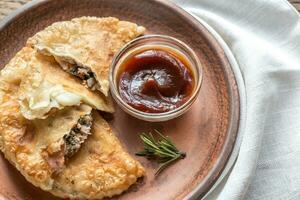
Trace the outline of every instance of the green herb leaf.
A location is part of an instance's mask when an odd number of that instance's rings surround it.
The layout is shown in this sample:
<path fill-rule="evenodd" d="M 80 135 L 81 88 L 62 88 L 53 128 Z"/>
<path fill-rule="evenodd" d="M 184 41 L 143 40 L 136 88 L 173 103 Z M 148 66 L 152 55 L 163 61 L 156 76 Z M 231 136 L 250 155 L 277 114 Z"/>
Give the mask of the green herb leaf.
<path fill-rule="evenodd" d="M 156 130 L 154 130 L 157 134 L 159 137 L 159 139 L 155 140 L 154 136 L 150 133 L 148 135 L 144 133 L 141 134 L 140 137 L 144 144 L 144 149 L 136 154 L 137 156 L 141 156 L 145 157 L 149 159 L 155 159 L 158 163 L 159 161 L 160 165 L 155 174 L 156 175 L 157 175 L 170 165 L 176 161 L 180 159 L 186 158 L 186 154 L 184 152 L 180 152 L 174 144 L 168 137 L 163 135 L 163 134 Z"/>

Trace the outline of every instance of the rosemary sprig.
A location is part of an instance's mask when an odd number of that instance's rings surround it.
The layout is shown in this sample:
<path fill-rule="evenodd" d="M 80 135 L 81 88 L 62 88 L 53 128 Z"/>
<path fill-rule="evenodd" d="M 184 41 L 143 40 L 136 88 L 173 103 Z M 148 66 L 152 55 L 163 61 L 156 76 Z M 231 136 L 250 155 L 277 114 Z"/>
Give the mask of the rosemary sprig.
<path fill-rule="evenodd" d="M 155 131 L 159 136 L 160 138 L 156 141 L 151 132 L 147 135 L 148 134 L 142 133 L 140 136 L 144 144 L 144 149 L 136 154 L 137 156 L 141 156 L 145 157 L 149 159 L 153 159 L 157 160 L 160 164 L 159 168 L 156 171 L 155 175 L 157 175 L 174 162 L 178 160 L 178 159 L 182 159 L 185 158 L 186 154 L 184 152 L 180 152 L 174 144 L 168 137 L 163 135 L 159 131 L 155 130 Z"/>

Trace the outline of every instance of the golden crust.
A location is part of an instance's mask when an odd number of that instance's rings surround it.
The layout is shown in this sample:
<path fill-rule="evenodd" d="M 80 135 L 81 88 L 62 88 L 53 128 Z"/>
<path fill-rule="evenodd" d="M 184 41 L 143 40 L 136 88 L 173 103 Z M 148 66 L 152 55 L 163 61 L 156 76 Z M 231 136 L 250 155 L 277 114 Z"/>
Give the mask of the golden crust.
<path fill-rule="evenodd" d="M 134 184 L 137 180 L 137 178 L 144 175 L 144 168 L 126 152 L 125 152 L 117 138 L 113 134 L 111 129 L 107 123 L 98 113 L 94 112 L 93 117 L 94 121 L 92 131 L 92 135 L 88 137 L 88 138 L 79 151 L 69 163 L 67 167 L 62 172 L 58 174 L 54 181 L 54 187 L 50 192 L 63 198 L 80 199 L 101 199 L 105 197 L 110 197 L 119 194 L 128 189 L 130 185 Z"/>
<path fill-rule="evenodd" d="M 52 193 L 57 196 L 64 198 L 81 199 L 101 199 L 105 197 L 110 197 L 114 195 L 120 194 L 136 182 L 137 178 L 144 175 L 144 170 L 142 166 L 125 152 L 117 138 L 113 135 L 112 131 L 106 121 L 99 116 L 98 112 L 93 114 L 94 121 L 91 134 L 80 149 L 69 161 L 65 166 L 58 171 L 53 170 L 43 155 L 43 151 L 50 144 L 56 141 L 57 137 L 63 137 L 65 131 L 54 130 L 55 133 L 61 133 L 54 137 L 53 131 L 44 132 L 50 128 L 44 126 L 49 120 L 39 120 L 31 123 L 22 116 L 19 110 L 17 101 L 7 97 L 0 106 L 0 131 L 1 135 L 0 140 L 0 146 L 5 156 L 23 175 L 27 180 L 36 186 Z M 53 119 L 57 121 L 62 120 L 61 123 L 66 124 L 57 114 Z M 74 112 L 70 115 L 61 114 L 65 117 L 74 116 Z M 56 128 L 61 126 L 52 126 Z M 34 131 L 33 133 L 28 131 Z M 13 97 L 13 95 L 8 96 Z"/>
<path fill-rule="evenodd" d="M 29 121 L 21 114 L 17 96 L 19 87 L 17 78 L 8 82 L 7 81 L 7 75 L 10 67 L 14 66 L 15 72 L 15 77 L 22 77 L 23 70 L 15 66 L 10 64 L 1 72 L 0 81 L 0 148 L 6 157 L 24 176 L 27 180 L 36 186 L 40 187 L 45 190 L 50 190 L 53 186 L 53 182 L 52 175 L 56 169 L 53 169 L 43 154 L 43 150 L 61 140 L 63 136 L 70 131 L 81 115 L 91 111 L 88 106 L 82 105 L 79 107 L 69 107 L 56 113 L 56 115 L 45 120 L 37 120 Z M 13 59 L 12 62 L 17 61 Z"/>
<path fill-rule="evenodd" d="M 33 46 L 41 52 L 47 55 L 53 55 L 62 67 L 71 64 L 91 69 L 94 73 L 100 85 L 100 90 L 106 97 L 108 94 L 109 86 L 108 77 L 109 67 L 115 53 L 126 43 L 145 32 L 145 28 L 130 22 L 124 21 L 120 21 L 116 18 L 110 17 L 105 18 L 87 17 L 82 17 L 80 18 L 76 18 L 69 21 L 58 22 L 53 24 L 42 31 L 38 33 L 28 40 L 28 45 Z"/>
<path fill-rule="evenodd" d="M 142 166 L 136 161 L 125 151 L 105 120 L 96 112 L 93 113 L 94 122 L 92 127 L 91 134 L 82 145 L 78 152 L 65 163 L 57 168 L 50 164 L 47 155 L 45 157 L 45 150 L 51 149 L 50 153 L 60 151 L 59 142 L 64 135 L 70 130 L 81 115 L 90 112 L 91 108 L 82 104 L 79 106 L 70 106 L 58 111 L 44 119 L 28 120 L 22 115 L 19 102 L 20 88 L 28 71 L 28 67 L 32 67 L 31 58 L 35 57 L 31 48 L 25 47 L 11 61 L 1 72 L 0 81 L 0 149 L 8 160 L 19 170 L 26 179 L 34 185 L 52 193 L 57 196 L 65 198 L 88 199 L 99 199 L 122 193 L 123 191 L 136 182 L 137 178 L 143 176 L 144 170 Z M 54 74 L 51 67 L 44 63 L 49 61 L 43 56 L 44 61 L 41 67 L 49 66 L 48 72 L 60 80 L 67 73 Z M 49 80 L 45 76 L 43 80 Z M 53 70 L 60 69 L 54 67 Z"/>
<path fill-rule="evenodd" d="M 85 103 L 97 109 L 108 112 L 113 112 L 113 107 L 111 99 L 106 97 L 100 93 L 95 93 L 86 88 L 76 79 L 71 75 L 63 71 L 52 57 L 42 55 L 35 50 L 28 47 L 26 47 L 18 53 L 16 57 L 25 57 L 27 64 L 23 71 L 23 75 L 20 82 L 19 99 L 21 107 L 21 111 L 26 119 L 46 118 L 53 108 L 61 109 L 67 106 L 79 105 L 81 103 Z"/>
<path fill-rule="evenodd" d="M 27 142 L 32 140 L 32 135 L 33 135 L 31 122 L 23 117 L 20 111 L 19 106 L 16 95 L 18 87 L 8 84 L 1 79 L 1 84 L 0 125 L 0 144 L 1 150 L 4 154 L 7 159 L 25 176 L 25 178 L 36 186 L 39 186 L 45 190 L 50 189 L 53 181 L 50 179 L 51 171 L 46 162 L 39 162 L 43 160 L 31 147 Z"/>
<path fill-rule="evenodd" d="M 21 49 L 0 72 L 1 80 L 6 82 L 12 85 L 19 85 L 21 81 L 28 69 L 29 62 L 31 58 L 33 52 L 32 48 L 28 47 L 25 47 Z"/>

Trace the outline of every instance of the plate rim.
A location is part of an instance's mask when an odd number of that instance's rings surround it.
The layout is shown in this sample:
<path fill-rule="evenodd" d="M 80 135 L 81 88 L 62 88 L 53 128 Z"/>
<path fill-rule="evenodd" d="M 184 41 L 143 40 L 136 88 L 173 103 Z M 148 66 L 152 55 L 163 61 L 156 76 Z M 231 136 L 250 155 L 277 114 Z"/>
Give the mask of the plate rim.
<path fill-rule="evenodd" d="M 172 10 L 195 25 L 195 27 L 203 27 L 212 37 L 218 46 L 222 49 L 229 64 L 229 69 L 224 68 L 226 75 L 230 74 L 226 70 L 233 74 L 233 81 L 237 84 L 236 95 L 237 99 L 233 99 L 234 96 L 232 86 L 228 84 L 230 101 L 229 103 L 230 107 L 230 120 L 226 135 L 229 134 L 236 136 L 230 141 L 228 136 L 227 136 L 218 157 L 213 166 L 203 180 L 196 185 L 194 189 L 183 198 L 186 199 L 195 199 L 204 197 L 214 189 L 220 179 L 223 179 L 228 172 L 224 173 L 230 164 L 229 168 L 233 165 L 238 155 L 242 135 L 240 130 L 244 123 L 245 109 L 243 108 L 245 104 L 245 92 L 241 90 L 245 87 L 237 80 L 238 75 L 233 68 L 239 68 L 238 64 L 230 49 L 219 34 L 203 20 L 193 15 L 182 8 L 170 0 L 149 0 L 158 3 Z M 4 30 L 9 25 L 15 21 L 18 17 L 34 8 L 38 7 L 52 0 L 33 0 L 16 9 L 0 21 L 0 31 Z M 229 76 L 226 76 L 226 82 L 230 84 Z M 226 148 L 229 144 L 233 145 L 230 149 Z M 227 150 L 228 155 L 224 158 L 224 154 Z M 211 176 L 217 171 L 218 176 Z M 226 162 L 223 164 L 220 168 L 220 162 Z M 231 123 L 237 121 L 236 125 Z M 236 155 L 231 155 L 234 151 Z M 236 109 L 234 113 L 232 108 Z M 230 129 L 236 129 L 234 131 Z"/>
<path fill-rule="evenodd" d="M 234 75 L 235 80 L 237 84 L 239 99 L 239 106 L 240 104 L 239 111 L 239 124 L 237 130 L 236 139 L 232 150 L 222 172 L 208 191 L 202 198 L 205 199 L 215 190 L 225 177 L 229 174 L 235 163 L 238 157 L 244 133 L 246 123 L 247 103 L 246 94 L 246 90 L 242 73 L 239 64 L 230 48 L 218 32 L 211 26 L 201 18 L 191 13 L 193 17 L 200 21 L 215 38 L 222 47 L 229 62 Z M 190 199 L 197 199 L 197 186 L 194 190 L 196 194 L 191 194 Z"/>

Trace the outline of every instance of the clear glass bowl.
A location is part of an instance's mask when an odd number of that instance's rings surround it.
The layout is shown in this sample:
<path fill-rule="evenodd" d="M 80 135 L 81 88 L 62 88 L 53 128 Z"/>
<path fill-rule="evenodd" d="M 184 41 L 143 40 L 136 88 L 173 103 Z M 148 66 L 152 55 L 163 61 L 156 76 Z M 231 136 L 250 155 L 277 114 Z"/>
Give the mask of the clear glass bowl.
<path fill-rule="evenodd" d="M 159 35 L 147 35 L 135 39 L 126 44 L 114 57 L 110 69 L 109 77 L 110 85 L 110 90 L 113 98 L 124 111 L 133 116 L 139 119 L 152 122 L 166 121 L 177 117 L 185 113 L 191 106 L 196 99 L 199 93 L 202 81 L 202 69 L 201 64 L 195 52 L 187 45 L 183 42 L 175 38 L 169 36 Z M 176 52 L 182 55 L 190 64 L 190 69 L 194 76 L 195 81 L 195 85 L 192 94 L 188 100 L 183 104 L 179 107 L 173 110 L 167 112 L 159 113 L 149 113 L 138 110 L 134 108 L 129 105 L 123 100 L 119 94 L 118 86 L 118 82 L 117 78 L 119 69 L 122 63 L 130 56 L 136 52 L 142 49 L 153 49 L 151 48 L 171 49 Z"/>

